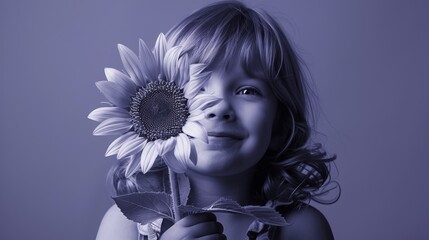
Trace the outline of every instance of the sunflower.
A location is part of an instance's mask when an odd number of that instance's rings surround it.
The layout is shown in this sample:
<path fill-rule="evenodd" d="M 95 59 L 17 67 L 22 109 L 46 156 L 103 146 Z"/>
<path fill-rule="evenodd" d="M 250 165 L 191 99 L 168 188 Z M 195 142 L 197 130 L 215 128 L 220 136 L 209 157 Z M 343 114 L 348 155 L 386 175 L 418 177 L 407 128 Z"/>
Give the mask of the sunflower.
<path fill-rule="evenodd" d="M 89 114 L 88 118 L 101 123 L 93 131 L 93 135 L 119 135 L 108 147 L 105 156 L 117 155 L 117 159 L 127 159 L 126 175 L 129 176 L 140 170 L 144 173 L 148 172 L 157 161 L 164 162 L 174 171 L 180 173 L 186 171 L 186 166 L 191 163 L 196 164 L 197 156 L 194 145 L 190 139 L 194 138 L 207 143 L 208 139 L 206 130 L 198 121 L 203 118 L 205 109 L 216 104 L 220 100 L 209 94 L 205 94 L 200 90 L 204 84 L 210 77 L 210 72 L 205 71 L 206 65 L 201 63 L 195 64 L 189 64 L 188 56 L 180 46 L 168 48 L 165 36 L 161 33 L 156 42 L 154 49 L 150 51 L 144 41 L 140 39 L 139 44 L 139 56 L 123 45 L 118 45 L 120 55 L 125 71 L 123 72 L 110 68 L 105 68 L 106 81 L 95 82 L 97 87 L 108 101 L 108 106 L 97 108 Z"/>

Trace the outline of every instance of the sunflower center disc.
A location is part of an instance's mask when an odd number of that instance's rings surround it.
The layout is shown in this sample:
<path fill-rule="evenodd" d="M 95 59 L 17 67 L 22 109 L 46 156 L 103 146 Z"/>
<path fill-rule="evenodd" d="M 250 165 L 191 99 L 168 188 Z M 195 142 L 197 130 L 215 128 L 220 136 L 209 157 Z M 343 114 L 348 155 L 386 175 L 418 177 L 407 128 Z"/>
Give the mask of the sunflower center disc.
<path fill-rule="evenodd" d="M 145 122 L 150 126 L 156 126 L 163 125 L 166 119 L 170 119 L 174 114 L 172 111 L 171 107 L 174 103 L 172 98 L 170 98 L 163 92 L 158 93 L 154 93 L 150 96 L 145 98 L 148 100 L 142 102 L 140 108 L 142 114 L 141 118 L 145 118 Z"/>
<path fill-rule="evenodd" d="M 182 132 L 182 128 L 186 121 L 188 115 L 188 111 L 186 106 L 187 100 L 184 96 L 183 91 L 176 87 L 174 83 L 162 81 L 150 82 L 146 87 L 139 90 L 136 96 L 132 100 L 130 113 L 132 118 L 134 129 L 139 135 L 152 141 L 158 139 L 162 139 L 164 140 L 177 135 Z"/>

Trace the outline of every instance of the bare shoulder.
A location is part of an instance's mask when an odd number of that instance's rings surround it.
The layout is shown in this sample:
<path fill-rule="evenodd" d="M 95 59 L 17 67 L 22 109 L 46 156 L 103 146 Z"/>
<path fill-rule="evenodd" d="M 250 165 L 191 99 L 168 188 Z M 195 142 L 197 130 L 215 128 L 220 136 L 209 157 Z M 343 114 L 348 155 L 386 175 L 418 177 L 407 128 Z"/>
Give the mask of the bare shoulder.
<path fill-rule="evenodd" d="M 315 208 L 309 205 L 307 205 L 299 209 L 294 210 L 286 214 L 286 220 L 290 225 L 281 228 L 278 233 L 278 239 L 303 240 L 319 239 L 320 240 L 330 240 L 334 239 L 330 226 L 328 222 L 322 213 Z"/>
<path fill-rule="evenodd" d="M 136 223 L 127 219 L 116 205 L 114 205 L 108 209 L 103 218 L 100 225 L 97 235 L 96 240 L 134 240 L 138 238 Z"/>

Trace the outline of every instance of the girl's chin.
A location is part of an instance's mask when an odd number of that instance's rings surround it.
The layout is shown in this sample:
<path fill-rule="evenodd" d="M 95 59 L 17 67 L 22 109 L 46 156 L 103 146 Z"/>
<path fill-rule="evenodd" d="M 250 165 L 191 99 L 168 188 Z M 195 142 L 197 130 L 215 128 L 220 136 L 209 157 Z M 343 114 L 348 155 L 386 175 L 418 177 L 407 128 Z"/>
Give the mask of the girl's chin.
<path fill-rule="evenodd" d="M 228 160 L 220 158 L 209 160 L 208 159 L 202 160 L 198 160 L 197 165 L 188 166 L 188 171 L 190 174 L 194 174 L 210 176 L 215 177 L 221 177 L 230 176 L 242 173 L 248 170 L 252 166 L 248 166 L 242 163 L 231 161 L 233 160 Z"/>
<path fill-rule="evenodd" d="M 188 172 L 191 174 L 196 174 L 210 176 L 222 176 L 229 175 L 230 173 L 230 168 L 223 166 L 219 164 L 198 164 L 195 166 L 188 166 Z"/>

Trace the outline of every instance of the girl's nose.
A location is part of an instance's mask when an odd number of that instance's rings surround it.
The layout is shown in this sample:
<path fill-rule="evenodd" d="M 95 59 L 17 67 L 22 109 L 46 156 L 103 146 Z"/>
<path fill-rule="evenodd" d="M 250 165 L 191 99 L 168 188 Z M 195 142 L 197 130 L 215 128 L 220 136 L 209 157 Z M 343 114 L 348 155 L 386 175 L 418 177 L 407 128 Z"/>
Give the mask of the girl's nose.
<path fill-rule="evenodd" d="M 228 121 L 232 121 L 236 119 L 235 113 L 229 104 L 224 100 L 222 100 L 222 101 L 212 107 L 211 107 L 207 109 L 205 114 L 205 118 L 209 120 Z"/>

